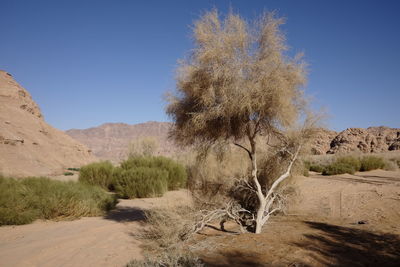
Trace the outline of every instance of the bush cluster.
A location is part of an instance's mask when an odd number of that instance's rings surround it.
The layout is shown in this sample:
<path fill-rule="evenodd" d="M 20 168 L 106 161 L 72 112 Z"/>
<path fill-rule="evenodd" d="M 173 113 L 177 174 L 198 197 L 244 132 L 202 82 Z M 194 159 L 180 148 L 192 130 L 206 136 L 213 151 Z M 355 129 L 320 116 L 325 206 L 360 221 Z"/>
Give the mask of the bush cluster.
<path fill-rule="evenodd" d="M 114 189 L 114 182 L 113 175 L 114 167 L 111 162 L 107 161 L 103 161 L 101 162 L 91 163 L 80 168 L 79 181 L 92 185 L 97 185 L 105 189 L 112 190 Z"/>
<path fill-rule="evenodd" d="M 92 163 L 81 168 L 80 173 L 79 180 L 87 184 L 98 185 L 108 190 L 115 191 L 121 198 L 139 198 L 161 196 L 168 190 L 174 190 L 186 186 L 187 175 L 185 167 L 169 158 L 158 156 L 159 157 L 145 156 L 132 157 L 121 163 L 121 167 L 115 167 L 109 162 Z"/>
<path fill-rule="evenodd" d="M 138 168 L 127 169 L 129 170 L 120 169 L 116 171 L 114 176 L 115 184 L 115 190 L 121 198 L 134 198 L 155 197 L 162 196 L 166 192 L 168 188 L 167 179 L 168 173 L 164 170 L 154 168 L 144 167 L 136 167 Z"/>
<path fill-rule="evenodd" d="M 38 177 L 19 179 L 0 177 L 0 225 L 19 224 L 25 224 L 30 223 L 37 219 L 72 219 L 84 216 L 98 216 L 115 207 L 117 201 L 115 197 L 109 194 L 99 187 L 75 182 L 64 182 Z"/>
<path fill-rule="evenodd" d="M 322 175 L 333 175 L 342 174 L 346 173 L 353 174 L 358 171 L 368 171 L 378 169 L 383 169 L 387 167 L 387 163 L 383 158 L 376 156 L 365 156 L 360 158 L 353 156 L 344 156 L 337 158 L 334 162 L 325 165 L 321 164 L 315 164 L 308 162 L 304 165 L 309 166 L 309 170 L 312 171 L 322 173 Z"/>
<path fill-rule="evenodd" d="M 187 176 L 185 167 L 171 159 L 164 157 L 160 156 L 154 157 L 142 156 L 137 157 L 131 157 L 127 160 L 121 163 L 121 168 L 125 170 L 134 169 L 140 167 L 144 167 L 156 169 L 161 170 L 165 170 L 167 173 L 167 182 L 169 190 L 173 190 L 184 187 L 186 184 Z"/>
<path fill-rule="evenodd" d="M 378 169 L 383 169 L 385 166 L 385 162 L 382 158 L 374 156 L 366 156 L 362 158 L 360 162 L 360 171 L 368 171 Z"/>

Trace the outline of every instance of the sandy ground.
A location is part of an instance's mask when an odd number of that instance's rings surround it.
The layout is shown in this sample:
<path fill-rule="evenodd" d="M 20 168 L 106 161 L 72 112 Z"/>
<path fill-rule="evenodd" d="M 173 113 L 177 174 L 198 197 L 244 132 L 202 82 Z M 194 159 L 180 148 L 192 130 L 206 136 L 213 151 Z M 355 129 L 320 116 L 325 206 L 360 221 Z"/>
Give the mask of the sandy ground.
<path fill-rule="evenodd" d="M 8 267 L 13 266 L 38 266 L 42 267 L 51 266 L 123 266 L 133 259 L 141 259 L 140 242 L 135 239 L 134 234 L 140 231 L 140 221 L 144 219 L 142 210 L 157 206 L 169 206 L 178 203 L 184 203 L 188 201 L 188 193 L 184 191 L 173 191 L 167 193 L 163 198 L 123 200 L 118 204 L 117 209 L 104 217 L 93 217 L 83 218 L 79 220 L 54 222 L 50 221 L 38 221 L 32 224 L 19 226 L 6 226 L 0 227 L 0 266 Z"/>
<path fill-rule="evenodd" d="M 258 235 L 250 234 L 237 235 L 209 229 L 198 238 L 195 247 L 198 255 L 210 266 L 400 266 L 400 172 L 392 172 L 378 170 L 369 172 L 361 172 L 354 175 L 322 176 L 318 174 L 314 174 L 309 177 L 296 177 L 295 184 L 296 192 L 286 216 L 277 216 L 272 218 L 264 228 L 262 234 Z M 230 230 L 238 230 L 232 225 Z"/>
<path fill-rule="evenodd" d="M 198 236 L 193 246 L 195 252 L 210 266 L 400 266 L 400 172 L 377 171 L 325 177 L 315 173 L 308 177 L 299 177 L 295 179 L 294 194 L 288 210 L 288 215 L 273 217 L 260 235 L 248 234 L 239 235 L 208 229 Z M 153 207 L 181 205 L 190 201 L 187 191 L 168 192 L 163 198 L 123 200 L 118 204 L 118 208 L 104 217 L 83 218 L 75 221 L 49 222 L 39 221 L 29 225 L 0 227 L 0 266 L 123 266 L 132 259 L 142 259 L 140 243 L 135 236 L 142 228 L 143 210 Z M 60 176 L 55 179 L 66 180 L 77 178 Z"/>

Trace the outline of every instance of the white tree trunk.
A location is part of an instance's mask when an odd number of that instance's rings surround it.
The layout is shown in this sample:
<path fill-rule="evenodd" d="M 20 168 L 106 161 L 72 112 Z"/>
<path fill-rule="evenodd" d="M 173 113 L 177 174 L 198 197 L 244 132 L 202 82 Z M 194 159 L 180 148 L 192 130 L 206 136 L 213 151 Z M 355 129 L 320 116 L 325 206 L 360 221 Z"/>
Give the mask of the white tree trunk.
<path fill-rule="evenodd" d="M 262 189 L 257 177 L 257 173 L 254 174 L 254 165 L 257 172 L 257 165 L 253 163 L 253 178 L 257 188 L 257 192 L 256 193 L 259 200 L 259 207 L 257 211 L 256 222 L 256 226 L 255 233 L 257 234 L 261 233 L 263 227 L 273 213 L 279 209 L 275 209 L 271 210 L 275 197 L 273 194 L 278 186 L 286 179 L 290 176 L 290 172 L 294 163 L 297 158 L 300 148 L 299 147 L 296 152 L 293 156 L 285 173 L 280 176 L 272 185 L 268 191 L 265 196 L 262 192 Z"/>
<path fill-rule="evenodd" d="M 256 142 L 249 135 L 249 139 L 251 146 L 250 150 L 239 144 L 235 143 L 238 146 L 245 150 L 248 154 L 251 160 L 252 166 L 252 173 L 251 171 L 252 178 L 256 187 L 256 194 L 259 201 L 259 205 L 255 219 L 256 223 L 256 227 L 255 232 L 257 234 L 261 233 L 263 225 L 267 222 L 271 215 L 279 209 L 279 208 L 272 209 L 275 198 L 274 194 L 275 190 L 284 180 L 288 178 L 293 165 L 296 160 L 301 147 L 300 145 L 296 152 L 293 156 L 285 173 L 280 176 L 272 185 L 271 187 L 265 195 L 263 194 L 262 189 L 257 176 L 257 169 L 256 146 Z"/>

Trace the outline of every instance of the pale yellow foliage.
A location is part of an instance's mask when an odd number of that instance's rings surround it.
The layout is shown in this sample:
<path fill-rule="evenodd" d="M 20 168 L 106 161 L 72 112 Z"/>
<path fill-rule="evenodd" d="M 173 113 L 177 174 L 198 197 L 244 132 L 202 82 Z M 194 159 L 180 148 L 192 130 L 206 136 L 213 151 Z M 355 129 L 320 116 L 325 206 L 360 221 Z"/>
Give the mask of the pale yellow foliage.
<path fill-rule="evenodd" d="M 300 88 L 305 84 L 305 65 L 298 56 L 293 59 L 288 57 L 284 53 L 287 49 L 284 36 L 279 29 L 284 20 L 276 18 L 273 13 L 267 13 L 254 23 L 249 24 L 238 15 L 231 13 L 224 19 L 219 18 L 219 13 L 215 10 L 205 14 L 194 25 L 194 35 L 195 47 L 190 57 L 180 62 L 177 79 L 177 95 L 170 97 L 167 112 L 172 118 L 175 123 L 175 129 L 171 135 L 182 144 L 213 143 L 218 140 L 230 138 L 238 140 L 246 136 L 282 128 L 290 125 L 297 119 L 297 115 L 304 102 Z"/>

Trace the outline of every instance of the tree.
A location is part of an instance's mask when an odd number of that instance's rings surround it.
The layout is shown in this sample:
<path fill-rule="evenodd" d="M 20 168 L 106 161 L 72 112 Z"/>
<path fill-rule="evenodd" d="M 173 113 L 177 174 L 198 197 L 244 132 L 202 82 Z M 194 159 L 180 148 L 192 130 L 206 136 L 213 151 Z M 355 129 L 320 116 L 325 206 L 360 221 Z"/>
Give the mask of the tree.
<path fill-rule="evenodd" d="M 301 147 L 288 141 L 284 132 L 296 122 L 304 102 L 303 94 L 301 88 L 305 83 L 306 79 L 305 65 L 300 56 L 290 57 L 285 54 L 287 47 L 284 34 L 278 28 L 285 20 L 276 17 L 274 13 L 266 13 L 253 23 L 247 23 L 238 15 L 230 13 L 222 20 L 217 11 L 213 10 L 202 16 L 194 25 L 194 40 L 195 46 L 188 58 L 180 62 L 177 78 L 177 93 L 169 98 L 167 113 L 175 123 L 170 135 L 181 145 L 196 145 L 203 148 L 208 148 L 218 143 L 229 141 L 246 151 L 251 162 L 251 173 L 249 186 L 253 187 L 259 201 L 255 218 L 255 232 L 260 233 L 263 225 L 276 210 L 272 208 L 276 198 L 275 191 L 280 183 L 288 177 Z M 290 155 L 286 170 L 270 185 L 259 181 L 257 163 L 257 150 L 259 137 L 271 138 L 287 145 L 280 147 L 286 155 Z"/>

